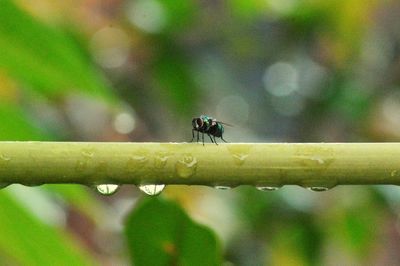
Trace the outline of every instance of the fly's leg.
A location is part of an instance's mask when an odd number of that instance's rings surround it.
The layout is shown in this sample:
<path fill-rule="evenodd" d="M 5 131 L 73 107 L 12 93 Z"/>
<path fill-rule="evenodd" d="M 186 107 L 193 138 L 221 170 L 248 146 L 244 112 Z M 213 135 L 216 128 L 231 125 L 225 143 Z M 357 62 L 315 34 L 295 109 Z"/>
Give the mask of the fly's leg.
<path fill-rule="evenodd" d="M 218 144 L 216 141 L 216 137 L 214 135 L 214 141 L 217 146 Z"/>
<path fill-rule="evenodd" d="M 229 143 L 224 139 L 221 135 L 221 139 L 226 143 Z"/>
<path fill-rule="evenodd" d="M 202 141 L 204 147 L 204 133 L 202 133 Z"/>
<path fill-rule="evenodd" d="M 193 142 L 194 138 L 194 129 L 192 129 L 192 138 L 190 142 Z"/>
<path fill-rule="evenodd" d="M 199 131 L 197 131 L 197 144 L 199 141 Z"/>
<path fill-rule="evenodd" d="M 214 141 L 212 138 L 210 134 L 208 132 L 207 136 L 208 135 L 212 143 L 215 143 L 213 142 L 217 143 L 215 141 L 215 137 L 214 136 Z M 217 144 L 217 145 L 218 145 L 219 144 Z"/>

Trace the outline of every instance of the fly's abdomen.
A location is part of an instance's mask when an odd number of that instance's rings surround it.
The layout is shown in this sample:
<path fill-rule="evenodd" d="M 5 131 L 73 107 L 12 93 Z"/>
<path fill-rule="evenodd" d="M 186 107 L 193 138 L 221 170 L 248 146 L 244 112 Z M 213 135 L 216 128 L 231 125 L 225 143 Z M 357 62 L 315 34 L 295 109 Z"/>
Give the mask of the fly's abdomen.
<path fill-rule="evenodd" d="M 211 127 L 209 131 L 210 134 L 216 137 L 222 137 L 222 135 L 224 131 L 224 129 L 222 125 L 218 123 L 216 125 Z"/>

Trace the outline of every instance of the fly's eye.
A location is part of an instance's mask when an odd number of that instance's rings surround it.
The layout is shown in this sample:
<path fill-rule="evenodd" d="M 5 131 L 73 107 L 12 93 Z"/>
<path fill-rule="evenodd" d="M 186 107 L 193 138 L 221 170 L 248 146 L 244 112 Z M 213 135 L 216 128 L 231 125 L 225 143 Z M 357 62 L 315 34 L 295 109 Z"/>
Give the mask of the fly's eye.
<path fill-rule="evenodd" d="M 203 124 L 203 123 L 202 119 L 198 118 L 196 121 L 196 128 L 200 128 Z"/>

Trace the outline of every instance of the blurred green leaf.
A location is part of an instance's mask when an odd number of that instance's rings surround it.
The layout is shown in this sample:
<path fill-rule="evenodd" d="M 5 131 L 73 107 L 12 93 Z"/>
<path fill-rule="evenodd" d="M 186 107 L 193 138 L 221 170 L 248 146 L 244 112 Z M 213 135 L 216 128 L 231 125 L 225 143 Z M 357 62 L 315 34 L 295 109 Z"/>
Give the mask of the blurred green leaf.
<path fill-rule="evenodd" d="M 105 98 L 109 100 L 113 100 L 113 95 L 100 74 L 95 71 L 88 59 L 81 51 L 77 45 L 69 36 L 59 29 L 48 26 L 33 18 L 28 14 L 20 9 L 11 0 L 0 0 L 0 68 L 4 69 L 9 75 L 22 83 L 26 89 L 32 89 L 50 97 L 58 97 L 67 93 L 72 90 L 80 91 Z"/>
<path fill-rule="evenodd" d="M 80 211 L 95 222 L 99 214 L 106 212 L 100 201 L 96 200 L 92 193 L 89 192 L 85 186 L 73 184 L 48 184 L 41 186 L 46 190 L 51 193 L 63 197 L 61 198 L 71 205 L 76 209 Z"/>
<path fill-rule="evenodd" d="M 299 7 L 295 9 L 282 18 L 285 22 L 291 26 L 292 30 L 290 33 L 294 36 L 299 36 L 296 38 L 307 36 L 311 36 L 322 27 L 326 27 L 326 24 L 328 24 L 329 14 L 330 10 L 325 8 L 320 5 L 312 4 L 303 1 L 299 3 Z"/>
<path fill-rule="evenodd" d="M 94 259 L 89 256 L 78 244 L 65 234 L 48 225 L 43 224 L 13 200 L 5 191 L 0 191 L 0 230 L 1 234 L 0 241 L 0 257 L 4 257 L 0 261 L 4 261 L 8 260 L 8 265 L 96 265 Z"/>
<path fill-rule="evenodd" d="M 184 115 L 191 112 L 195 103 L 196 95 L 196 85 L 189 72 L 189 66 L 180 54 L 172 48 L 170 47 L 165 49 L 159 60 L 155 63 L 153 71 L 155 81 L 159 84 L 157 84 L 160 89 L 161 96 L 172 103 L 175 108 L 177 114 Z M 170 46 L 167 43 L 166 46 Z"/>
<path fill-rule="evenodd" d="M 362 118 L 367 116 L 371 103 L 372 105 L 373 98 L 369 95 L 369 91 L 360 84 L 343 84 L 343 87 L 339 87 L 337 90 L 336 98 L 333 99 L 332 103 L 334 110 L 337 110 L 341 112 L 345 118 L 349 119 L 353 119 L 355 121 L 362 121 Z"/>
<path fill-rule="evenodd" d="M 360 264 L 368 264 L 370 257 L 365 255 L 374 253 L 377 247 L 377 241 L 382 235 L 382 226 L 387 218 L 385 207 L 385 203 L 375 198 L 377 196 L 373 190 L 369 190 L 362 186 L 351 189 L 353 190 L 351 199 L 332 208 L 323 219 L 323 223 L 325 227 L 326 239 L 335 245 L 340 247 L 342 251 L 350 256 Z"/>
<path fill-rule="evenodd" d="M 32 140 L 30 141 L 38 140 L 42 140 L 45 138 L 49 139 L 49 136 L 46 136 L 45 132 L 38 127 L 35 126 L 25 114 L 20 107 L 2 102 L 0 104 L 0 140 Z"/>
<path fill-rule="evenodd" d="M 234 203 L 237 205 L 238 216 L 239 214 L 242 222 L 248 222 L 249 227 L 256 231 L 261 230 L 265 231 L 266 227 L 269 227 L 273 219 L 276 215 L 276 208 L 283 209 L 282 202 L 279 201 L 278 193 L 268 193 L 261 191 L 256 190 L 253 186 L 242 186 L 237 189 L 238 193 L 237 200 L 238 201 Z M 249 206 L 253 206 L 250 209 Z"/>
<path fill-rule="evenodd" d="M 244 1 L 238 0 L 228 1 L 227 3 L 232 12 L 234 16 L 242 20 L 244 19 L 250 21 L 258 19 L 260 16 L 266 13 L 267 1 L 259 0 L 252 0 Z"/>
<path fill-rule="evenodd" d="M 173 32 L 177 32 L 182 30 L 188 27 L 193 20 L 194 17 L 198 8 L 194 1 L 190 1 L 168 0 L 163 0 L 159 2 L 162 4 L 165 9 L 167 13 L 167 30 L 169 33 Z"/>
<path fill-rule="evenodd" d="M 369 210 L 367 206 L 363 206 L 357 210 L 352 209 L 350 210 L 346 210 L 345 215 L 340 222 L 340 226 L 343 226 L 342 231 L 343 238 L 345 236 L 344 242 L 349 246 L 349 250 L 354 250 L 361 260 L 366 254 L 370 253 L 373 247 L 374 239 L 377 239 L 379 228 L 380 221 L 379 214 L 380 210 L 377 210 L 373 205 Z"/>
<path fill-rule="evenodd" d="M 158 198 L 147 198 L 134 210 L 128 218 L 126 226 L 126 232 L 129 248 L 133 262 L 136 266 L 147 265 L 189 265 L 194 266 L 221 265 L 221 258 L 219 246 L 213 233 L 207 228 L 196 223 L 190 219 L 180 206 L 173 202 Z"/>

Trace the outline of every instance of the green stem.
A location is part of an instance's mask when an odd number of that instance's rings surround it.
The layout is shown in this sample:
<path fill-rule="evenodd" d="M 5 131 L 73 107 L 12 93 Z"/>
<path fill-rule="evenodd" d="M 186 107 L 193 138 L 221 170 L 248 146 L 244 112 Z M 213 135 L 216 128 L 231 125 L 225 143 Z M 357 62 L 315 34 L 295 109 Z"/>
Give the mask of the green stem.
<path fill-rule="evenodd" d="M 332 187 L 336 185 L 359 184 L 400 184 L 400 143 L 322 143 L 308 144 L 280 143 L 272 144 L 256 143 L 205 145 L 194 143 L 114 143 L 62 142 L 0 142 L 0 184 L 20 183 L 30 185 L 49 183 L 74 183 L 91 185 L 104 183 L 127 184 L 176 184 L 233 186 L 246 184 L 260 186 L 277 186 L 292 184 L 310 187 Z"/>

